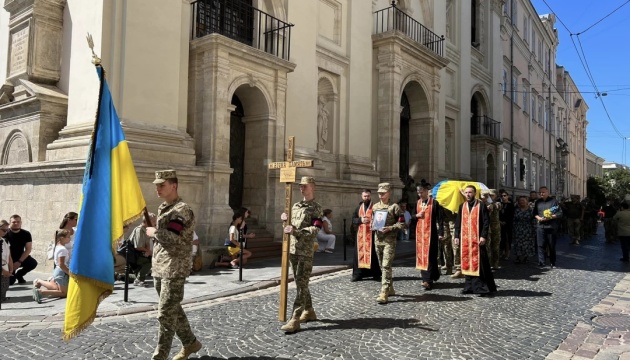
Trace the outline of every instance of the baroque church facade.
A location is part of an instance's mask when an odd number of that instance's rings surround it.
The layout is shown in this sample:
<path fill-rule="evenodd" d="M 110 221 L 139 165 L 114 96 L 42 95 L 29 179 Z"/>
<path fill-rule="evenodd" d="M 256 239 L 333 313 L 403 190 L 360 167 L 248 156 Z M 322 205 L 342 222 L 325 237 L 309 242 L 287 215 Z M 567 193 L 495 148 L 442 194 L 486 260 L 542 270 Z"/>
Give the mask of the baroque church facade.
<path fill-rule="evenodd" d="M 514 30 L 507 22 L 506 1 L 358 0 L 133 0 L 4 0 L 4 10 L 0 10 L 0 48 L 9 50 L 0 59 L 0 109 L 0 218 L 19 213 L 35 238 L 34 256 L 44 259 L 44 243 L 63 215 L 78 208 L 84 165 L 96 110 L 98 82 L 85 37 L 90 32 L 102 62 L 149 209 L 155 211 L 159 203 L 152 181 L 155 169 L 177 169 L 182 198 L 193 206 L 197 220 L 197 231 L 206 245 L 222 245 L 234 209 L 247 206 L 252 212 L 252 223 L 261 239 L 278 240 L 285 193 L 277 171 L 268 169 L 268 164 L 285 159 L 288 136 L 295 136 L 295 160 L 314 160 L 314 167 L 298 169 L 298 176 L 314 176 L 317 183 L 316 200 L 336 213 L 336 230 L 341 233 L 343 217 L 349 220 L 364 187 L 374 189 L 380 181 L 394 184 L 394 199 L 402 198 L 408 177 L 433 183 L 443 179 L 473 179 L 494 188 L 505 187 L 516 194 L 530 190 L 509 169 L 523 170 L 518 161 L 537 148 L 511 136 L 505 100 L 511 89 L 506 78 L 506 36 Z M 531 2 L 508 1 L 532 13 Z M 515 160 L 504 154 L 516 146 L 518 151 Z M 532 21 L 543 28 L 534 12 Z M 292 198 L 300 198 L 296 187 Z"/>

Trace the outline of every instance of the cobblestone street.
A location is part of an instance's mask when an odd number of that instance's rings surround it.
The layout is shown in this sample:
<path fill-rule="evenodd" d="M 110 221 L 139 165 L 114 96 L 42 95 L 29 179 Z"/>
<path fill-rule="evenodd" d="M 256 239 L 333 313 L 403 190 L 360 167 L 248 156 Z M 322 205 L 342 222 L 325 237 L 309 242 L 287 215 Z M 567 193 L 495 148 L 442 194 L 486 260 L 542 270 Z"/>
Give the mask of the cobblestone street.
<path fill-rule="evenodd" d="M 584 241 L 582 246 L 570 246 L 565 238 L 559 240 L 557 269 L 538 269 L 531 260 L 529 264 L 503 263 L 503 268 L 494 273 L 500 289 L 495 297 L 485 298 L 460 294 L 463 280 L 443 276 L 430 293 L 421 289 L 418 270 L 414 270 L 412 258 L 399 259 L 394 270 L 396 295 L 387 306 L 375 302 L 380 285 L 372 280 L 350 283 L 350 270 L 320 276 L 312 279 L 311 290 L 319 321 L 302 325 L 302 330 L 292 335 L 286 335 L 278 329 L 282 325 L 277 321 L 278 291 L 276 287 L 186 306 L 186 311 L 196 334 L 204 346 L 197 356 L 202 359 L 228 358 L 233 359 L 421 359 L 544 359 L 561 345 L 569 335 L 575 336 L 596 314 L 593 310 L 621 281 L 630 267 L 620 262 L 619 244 L 605 244 L 601 236 Z M 158 324 L 154 312 L 99 319 L 77 338 L 65 344 L 61 339 L 60 324 L 33 323 L 21 328 L 5 327 L 1 334 L 0 351 L 2 359 L 116 359 L 149 358 L 155 345 Z M 289 304 L 295 296 L 294 287 L 289 286 Z M 175 340 L 172 353 L 179 351 L 180 343 Z"/>

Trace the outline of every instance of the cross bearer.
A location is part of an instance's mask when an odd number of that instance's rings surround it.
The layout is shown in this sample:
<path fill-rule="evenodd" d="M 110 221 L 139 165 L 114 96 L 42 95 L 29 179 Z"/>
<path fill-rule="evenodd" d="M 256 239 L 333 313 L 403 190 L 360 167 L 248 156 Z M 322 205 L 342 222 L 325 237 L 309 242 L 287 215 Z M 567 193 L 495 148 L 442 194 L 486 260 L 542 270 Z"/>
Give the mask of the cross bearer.
<path fill-rule="evenodd" d="M 323 213 L 321 205 L 314 200 L 315 181 L 313 177 L 304 176 L 299 184 L 303 200 L 294 204 L 291 210 L 291 222 L 284 229 L 285 233 L 290 234 L 290 245 L 289 258 L 294 276 L 297 292 L 294 303 L 292 317 L 281 329 L 288 333 L 292 333 L 300 329 L 300 322 L 305 322 L 317 320 L 312 304 L 312 300 L 308 286 L 313 266 L 314 243 L 316 242 L 316 236 L 322 226 L 322 219 Z M 281 220 L 286 221 L 288 217 L 286 213 L 282 213 Z"/>

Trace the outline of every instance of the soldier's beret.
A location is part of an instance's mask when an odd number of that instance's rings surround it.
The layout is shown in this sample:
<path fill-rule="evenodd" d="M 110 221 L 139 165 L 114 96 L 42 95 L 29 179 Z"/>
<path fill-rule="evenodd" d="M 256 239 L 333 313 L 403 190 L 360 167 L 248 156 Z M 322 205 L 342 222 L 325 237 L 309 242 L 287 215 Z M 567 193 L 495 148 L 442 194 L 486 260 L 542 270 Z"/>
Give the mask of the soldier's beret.
<path fill-rule="evenodd" d="M 391 184 L 389 183 L 381 183 L 378 185 L 378 189 L 377 192 L 380 193 L 389 192 L 391 189 Z"/>
<path fill-rule="evenodd" d="M 167 180 L 172 179 L 177 179 L 176 172 L 175 170 L 163 170 L 161 171 L 156 171 L 155 174 L 155 180 L 152 182 L 155 184 L 159 184 L 163 183 Z"/>
<path fill-rule="evenodd" d="M 308 176 L 304 176 L 303 178 L 302 176 L 300 183 L 298 184 L 302 185 L 311 184 L 315 184 L 315 181 L 313 177 Z"/>

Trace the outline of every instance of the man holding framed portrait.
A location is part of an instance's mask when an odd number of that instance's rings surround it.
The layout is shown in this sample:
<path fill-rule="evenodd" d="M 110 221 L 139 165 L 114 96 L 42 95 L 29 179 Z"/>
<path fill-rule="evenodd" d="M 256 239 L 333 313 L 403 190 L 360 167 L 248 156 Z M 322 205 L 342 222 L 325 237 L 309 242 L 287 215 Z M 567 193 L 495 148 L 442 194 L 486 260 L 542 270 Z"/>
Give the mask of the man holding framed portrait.
<path fill-rule="evenodd" d="M 373 222 L 371 228 L 374 232 L 375 236 L 375 243 L 376 251 L 380 266 L 383 272 L 381 290 L 377 298 L 377 302 L 381 304 L 387 304 L 389 296 L 395 295 L 392 277 L 392 265 L 395 254 L 396 243 L 399 231 L 404 230 L 406 226 L 403 212 L 398 204 L 390 204 L 391 190 L 391 184 L 387 183 L 381 183 L 378 187 L 378 194 L 380 201 L 373 206 Z"/>

